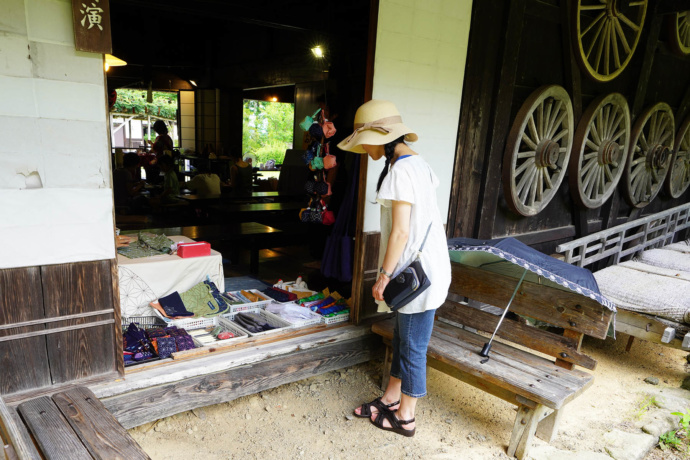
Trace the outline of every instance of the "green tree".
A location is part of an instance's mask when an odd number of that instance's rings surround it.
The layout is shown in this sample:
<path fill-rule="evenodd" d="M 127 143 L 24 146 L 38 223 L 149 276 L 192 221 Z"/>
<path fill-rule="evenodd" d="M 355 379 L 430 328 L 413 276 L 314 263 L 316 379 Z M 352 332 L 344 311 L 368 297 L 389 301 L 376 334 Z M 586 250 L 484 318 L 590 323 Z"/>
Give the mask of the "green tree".
<path fill-rule="evenodd" d="M 249 154 L 256 156 L 258 163 L 264 163 L 271 158 L 279 164 L 283 161 L 286 149 L 291 148 L 293 141 L 294 104 L 251 100 L 244 100 L 243 113 L 243 135 L 242 150 L 244 155 Z"/>

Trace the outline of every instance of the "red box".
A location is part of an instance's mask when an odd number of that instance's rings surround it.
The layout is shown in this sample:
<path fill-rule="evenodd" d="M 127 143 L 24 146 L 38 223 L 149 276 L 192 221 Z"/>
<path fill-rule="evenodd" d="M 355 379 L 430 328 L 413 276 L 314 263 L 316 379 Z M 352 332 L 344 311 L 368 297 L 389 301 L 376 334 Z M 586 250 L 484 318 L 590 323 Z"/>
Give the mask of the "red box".
<path fill-rule="evenodd" d="M 179 257 L 184 258 L 204 256 L 210 256 L 211 246 L 208 242 L 200 241 L 198 242 L 182 243 L 178 243 L 177 248 L 177 253 Z"/>

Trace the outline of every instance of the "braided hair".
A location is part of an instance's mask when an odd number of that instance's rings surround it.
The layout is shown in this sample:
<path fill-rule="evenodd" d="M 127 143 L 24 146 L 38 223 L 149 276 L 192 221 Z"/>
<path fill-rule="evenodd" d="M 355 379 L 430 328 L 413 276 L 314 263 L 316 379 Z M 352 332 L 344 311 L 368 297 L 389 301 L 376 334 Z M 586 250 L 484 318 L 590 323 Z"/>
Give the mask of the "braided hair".
<path fill-rule="evenodd" d="M 379 177 L 376 189 L 377 193 L 381 186 L 384 179 L 387 175 L 389 171 L 391 162 L 394 156 L 395 149 L 398 144 L 405 144 L 404 139 L 404 135 L 384 145 L 384 152 L 386 160 L 384 167 Z"/>

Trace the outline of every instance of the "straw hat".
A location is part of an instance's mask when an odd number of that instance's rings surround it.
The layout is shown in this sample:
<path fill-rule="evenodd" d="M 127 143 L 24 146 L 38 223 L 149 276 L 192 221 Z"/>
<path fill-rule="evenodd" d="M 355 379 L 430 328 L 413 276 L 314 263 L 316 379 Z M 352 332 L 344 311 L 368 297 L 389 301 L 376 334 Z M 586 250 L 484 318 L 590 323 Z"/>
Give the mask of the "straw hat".
<path fill-rule="evenodd" d="M 407 142 L 414 142 L 418 140 L 418 135 L 402 123 L 401 115 L 393 103 L 385 100 L 371 100 L 359 107 L 356 113 L 354 123 L 355 130 L 350 136 L 337 145 L 340 149 L 357 153 L 366 153 L 361 145 L 384 145 L 404 135 Z"/>

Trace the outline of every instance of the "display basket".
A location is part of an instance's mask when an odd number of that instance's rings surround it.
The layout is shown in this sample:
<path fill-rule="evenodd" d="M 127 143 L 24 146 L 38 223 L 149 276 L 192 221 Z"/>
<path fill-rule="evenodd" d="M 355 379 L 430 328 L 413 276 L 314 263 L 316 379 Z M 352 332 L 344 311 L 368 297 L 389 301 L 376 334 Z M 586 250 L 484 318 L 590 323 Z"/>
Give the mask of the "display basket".
<path fill-rule="evenodd" d="M 216 339 L 212 342 L 204 343 L 191 334 L 193 340 L 197 348 L 207 346 L 213 346 L 230 343 L 238 339 L 245 338 L 249 335 L 247 331 L 234 323 L 220 316 L 208 318 L 199 318 L 179 320 L 173 320 L 172 323 L 179 328 L 183 328 L 188 332 L 209 327 L 221 326 L 224 332 L 230 332 L 234 334 L 232 338 L 221 340 Z"/>
<path fill-rule="evenodd" d="M 286 329 L 293 328 L 293 325 L 287 321 L 259 307 L 255 307 L 248 310 L 221 315 L 222 317 L 232 322 L 232 324 L 241 329 L 250 336 L 254 337 L 268 335 L 285 330 Z M 270 325 L 276 327 L 276 329 L 256 333 L 250 332 L 232 321 L 238 313 L 258 313 Z"/>
<path fill-rule="evenodd" d="M 264 308 L 274 300 L 269 298 L 262 301 L 245 303 L 233 305 L 230 305 L 230 313 L 233 313 L 250 310 L 254 308 Z M 266 296 L 259 291 L 255 289 L 249 289 L 247 291 L 265 298 Z M 240 291 L 230 291 L 229 294 L 236 294 L 240 293 Z M 233 301 L 226 295 L 221 295 L 229 301 Z M 227 315 L 229 313 L 225 313 L 223 316 Z"/>
<path fill-rule="evenodd" d="M 312 311 L 305 307 L 298 306 L 299 308 L 303 308 L 309 314 L 309 318 L 304 320 L 293 321 L 283 318 L 279 315 L 268 310 L 265 311 L 272 314 L 287 322 L 289 322 L 293 328 L 298 328 L 320 324 L 324 323 L 324 317 Z M 281 304 L 279 301 L 275 303 Z"/>
<path fill-rule="evenodd" d="M 336 315 L 337 316 L 329 317 L 319 315 L 327 325 L 335 324 L 339 323 L 348 322 L 350 317 L 349 313 L 346 314 Z"/>
<path fill-rule="evenodd" d="M 159 327 L 165 327 L 169 324 L 156 316 L 134 317 L 121 317 L 121 324 L 123 332 L 128 328 L 130 323 L 135 323 L 141 328 L 146 330 Z"/>

